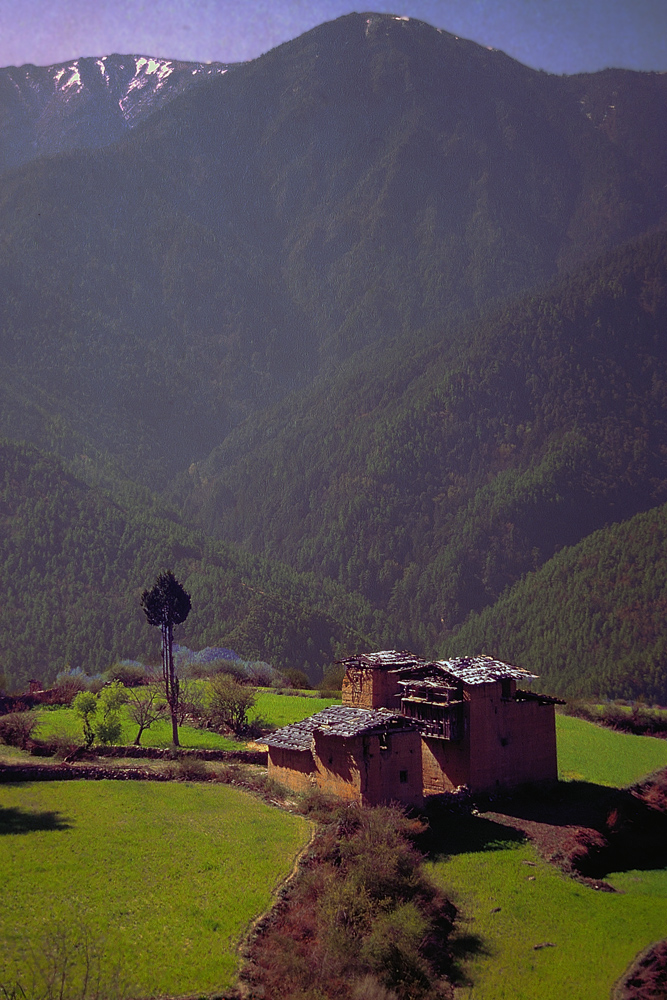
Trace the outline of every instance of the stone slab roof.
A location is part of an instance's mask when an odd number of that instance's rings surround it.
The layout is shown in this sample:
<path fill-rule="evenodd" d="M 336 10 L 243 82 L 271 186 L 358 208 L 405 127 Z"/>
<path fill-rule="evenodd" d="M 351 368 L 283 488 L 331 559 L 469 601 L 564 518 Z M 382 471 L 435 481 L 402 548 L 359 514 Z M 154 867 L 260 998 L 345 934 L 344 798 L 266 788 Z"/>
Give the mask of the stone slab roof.
<path fill-rule="evenodd" d="M 263 740 L 268 746 L 309 752 L 315 733 L 325 733 L 342 738 L 350 738 L 362 735 L 376 734 L 416 728 L 410 720 L 384 709 L 373 710 L 343 706 L 331 706 L 302 721 L 282 728 Z"/>
<path fill-rule="evenodd" d="M 446 673 L 468 685 L 477 685 L 507 679 L 513 679 L 517 681 L 530 682 L 539 676 L 527 671 L 483 655 L 453 658 L 448 660 L 436 661 L 434 665 Z"/>
<path fill-rule="evenodd" d="M 354 655 L 338 662 L 346 667 L 364 667 L 372 669 L 397 669 L 413 667 L 424 664 L 424 659 L 408 651 L 385 650 Z"/>

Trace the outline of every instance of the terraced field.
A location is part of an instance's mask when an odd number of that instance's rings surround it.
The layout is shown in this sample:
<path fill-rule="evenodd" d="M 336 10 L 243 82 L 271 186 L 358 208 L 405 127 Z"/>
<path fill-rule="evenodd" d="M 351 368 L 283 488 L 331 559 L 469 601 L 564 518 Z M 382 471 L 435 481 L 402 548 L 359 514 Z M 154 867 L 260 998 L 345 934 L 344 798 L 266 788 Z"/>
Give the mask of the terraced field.
<path fill-rule="evenodd" d="M 3 906 L 0 912 L 0 993 L 19 981 L 29 997 L 33 968 L 67 942 L 88 940 L 94 952 L 104 950 L 103 973 L 109 989 L 103 995 L 112 1000 L 114 968 L 119 962 L 133 996 L 202 994 L 223 989 L 234 981 L 237 968 L 236 947 L 250 921 L 269 906 L 274 888 L 290 871 L 297 853 L 309 839 L 310 824 L 229 786 L 174 783 L 79 781 L 0 785 L 0 869 L 3 887 Z"/>

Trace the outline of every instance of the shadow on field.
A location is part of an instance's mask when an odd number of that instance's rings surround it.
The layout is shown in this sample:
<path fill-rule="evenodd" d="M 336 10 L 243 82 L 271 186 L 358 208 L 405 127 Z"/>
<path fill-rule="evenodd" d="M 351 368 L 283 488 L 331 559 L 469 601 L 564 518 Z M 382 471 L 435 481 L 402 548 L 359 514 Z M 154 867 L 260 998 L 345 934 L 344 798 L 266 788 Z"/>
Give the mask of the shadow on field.
<path fill-rule="evenodd" d="M 491 811 L 532 821 L 557 826 L 577 826 L 599 829 L 605 822 L 611 810 L 632 800 L 632 793 L 628 790 L 605 786 L 583 781 L 568 781 L 546 786 L 531 786 L 506 796 L 499 796 L 488 802 L 487 807 Z"/>
<path fill-rule="evenodd" d="M 70 829 L 71 824 L 64 820 L 58 812 L 51 811 L 35 812 L 28 811 L 17 808 L 6 808 L 0 807 L 0 835 L 15 834 L 24 834 L 41 831 L 60 831 Z"/>
<path fill-rule="evenodd" d="M 525 842 L 526 838 L 522 832 L 480 816 L 455 813 L 433 807 L 428 812 L 429 827 L 419 839 L 418 848 L 436 862 L 455 854 L 500 850 L 515 846 Z"/>

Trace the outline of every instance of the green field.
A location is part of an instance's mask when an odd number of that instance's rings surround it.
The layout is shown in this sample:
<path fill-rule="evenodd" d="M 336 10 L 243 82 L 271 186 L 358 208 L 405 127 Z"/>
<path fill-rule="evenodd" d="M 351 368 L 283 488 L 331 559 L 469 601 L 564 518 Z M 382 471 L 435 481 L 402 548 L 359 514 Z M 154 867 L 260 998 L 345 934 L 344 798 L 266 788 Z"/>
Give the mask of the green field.
<path fill-rule="evenodd" d="M 279 695 L 275 691 L 260 689 L 257 693 L 256 704 L 249 714 L 250 721 L 261 716 L 270 726 L 281 727 L 304 718 L 336 703 L 336 699 L 325 699 L 308 695 Z M 47 740 L 60 736 L 75 743 L 83 743 L 82 721 L 71 708 L 58 707 L 51 709 L 39 709 L 39 724 L 34 733 L 36 738 Z M 232 750 L 240 748 L 239 742 L 231 738 L 189 725 L 178 727 L 181 747 L 188 748 Z M 141 739 L 141 746 L 166 748 L 172 745 L 171 722 L 165 719 L 159 721 L 143 733 Z M 137 725 L 128 718 L 127 709 L 122 708 L 123 726 L 121 743 L 130 744 L 134 742 L 138 729 Z"/>
<path fill-rule="evenodd" d="M 281 727 L 297 722 L 326 708 L 333 704 L 340 704 L 340 699 L 323 698 L 309 695 L 281 695 L 269 690 L 258 690 L 256 703 L 250 714 L 250 718 L 262 717 L 272 726 Z"/>
<path fill-rule="evenodd" d="M 237 970 L 236 946 L 250 921 L 270 905 L 273 888 L 288 874 L 295 856 L 309 837 L 309 824 L 226 785 L 106 782 L 53 782 L 0 785 L 0 862 L 4 901 L 0 916 L 0 991 L 18 978 L 24 985 L 30 981 L 30 958 L 22 954 L 29 942 L 41 953 L 48 930 L 81 921 L 95 942 L 107 938 L 107 950 L 120 956 L 127 978 L 138 996 L 217 991 L 232 984 Z"/>
<path fill-rule="evenodd" d="M 534 848 L 506 828 L 481 817 L 456 819 L 456 828 L 444 829 L 433 855 L 432 870 L 459 907 L 462 919 L 457 932 L 465 981 L 456 993 L 464 1000 L 603 1000 L 635 956 L 651 942 L 667 937 L 667 871 L 635 871 L 608 875 L 606 880 L 619 890 L 618 894 L 598 892 L 563 875 L 540 858 Z M 558 716 L 557 725 L 561 777 L 620 787 L 667 763 L 667 741 L 612 732 L 575 718 Z"/>
<path fill-rule="evenodd" d="M 46 740 L 61 737 L 79 744 L 83 744 L 83 729 L 80 717 L 70 708 L 59 707 L 55 709 L 39 709 L 39 722 L 33 734 L 36 738 Z M 230 738 L 188 725 L 179 726 L 179 739 L 182 747 L 189 748 L 230 750 L 239 749 L 239 743 Z M 165 748 L 172 745 L 172 730 L 170 721 L 163 718 L 142 734 L 141 746 Z M 121 744 L 131 744 L 135 741 L 138 729 L 137 725 L 128 718 L 126 707 L 121 708 L 123 723 Z"/>
<path fill-rule="evenodd" d="M 621 787 L 632 783 L 647 774 L 667 765 L 667 739 L 631 735 L 604 728 L 577 718 L 561 715 L 556 716 L 558 748 L 559 776 L 565 780 L 584 780 L 603 785 Z"/>
<path fill-rule="evenodd" d="M 39 941 L 44 930 L 79 913 L 95 935 L 107 935 L 110 951 L 121 955 L 138 994 L 208 992 L 233 983 L 236 970 L 235 946 L 251 918 L 268 905 L 271 891 L 307 837 L 307 824 L 226 786 L 99 782 L 0 786 L 0 845 L 5 905 L 0 922 L 0 939 L 19 954 L 26 939 Z M 512 831 L 481 817 L 460 817 L 441 830 L 430 868 L 454 899 L 462 915 L 456 938 L 464 981 L 456 995 L 467 1000 L 586 1000 L 608 997 L 612 985 L 639 951 L 651 942 L 667 936 L 667 871 L 630 871 L 607 876 L 619 894 L 599 893 L 560 874 Z M 576 718 L 557 716 L 560 778 L 621 787 L 667 763 L 667 741 L 613 732 Z M 334 702 L 307 696 L 285 696 L 263 689 L 254 711 L 275 725 L 286 725 Z M 42 711 L 41 734 L 81 726 L 70 710 Z M 208 732 L 184 726 L 181 731 L 184 746 L 235 745 Z M 145 745 L 169 745 L 170 729 L 166 723 L 144 734 Z M 129 722 L 123 737 L 131 742 L 135 735 Z M 12 975 L 7 956 L 3 980 Z"/>

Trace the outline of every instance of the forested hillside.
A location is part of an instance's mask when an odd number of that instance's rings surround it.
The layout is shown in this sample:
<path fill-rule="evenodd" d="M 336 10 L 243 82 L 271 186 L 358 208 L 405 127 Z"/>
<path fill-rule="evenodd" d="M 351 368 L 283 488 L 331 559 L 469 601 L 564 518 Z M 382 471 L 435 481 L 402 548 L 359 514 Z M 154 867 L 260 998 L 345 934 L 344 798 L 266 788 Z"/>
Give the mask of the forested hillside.
<path fill-rule="evenodd" d="M 179 639 L 193 649 L 219 645 L 235 649 L 244 657 L 268 660 L 274 665 L 306 667 L 314 681 L 337 654 L 380 641 L 383 620 L 365 604 L 330 582 L 301 577 L 283 566 L 271 564 L 187 530 L 153 504 L 148 495 L 136 493 L 133 502 L 120 503 L 68 474 L 59 462 L 30 448 L 0 443 L 0 670 L 9 688 L 21 688 L 33 676 L 49 683 L 67 665 L 93 673 L 107 669 L 116 658 L 146 658 L 159 662 L 159 631 L 148 626 L 139 604 L 141 594 L 165 568 L 172 568 L 192 597 L 192 609 Z"/>
<path fill-rule="evenodd" d="M 666 420 L 667 416 L 667 235 L 646 239 L 557 284 L 548 294 L 530 297 L 433 341 L 403 339 L 386 351 L 372 351 L 300 396 L 291 398 L 263 421 L 250 421 L 195 472 L 198 482 L 188 508 L 202 525 L 303 570 L 320 571 L 359 591 L 411 629 L 412 639 L 430 652 L 472 611 L 493 603 L 506 586 L 549 559 L 561 546 L 573 544 L 597 528 L 663 502 L 667 496 Z"/>
<path fill-rule="evenodd" d="M 448 656 L 487 651 L 539 673 L 539 688 L 571 696 L 638 699 L 667 703 L 667 637 L 664 624 L 667 613 L 667 506 L 663 505 L 627 521 L 596 532 L 576 546 L 562 550 L 539 570 L 526 576 L 487 610 L 471 616 L 458 633 L 443 644 L 443 652 Z"/>

